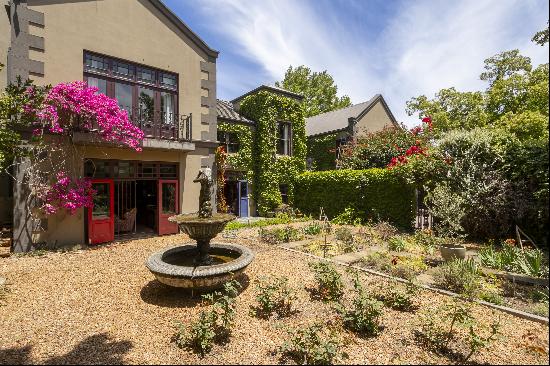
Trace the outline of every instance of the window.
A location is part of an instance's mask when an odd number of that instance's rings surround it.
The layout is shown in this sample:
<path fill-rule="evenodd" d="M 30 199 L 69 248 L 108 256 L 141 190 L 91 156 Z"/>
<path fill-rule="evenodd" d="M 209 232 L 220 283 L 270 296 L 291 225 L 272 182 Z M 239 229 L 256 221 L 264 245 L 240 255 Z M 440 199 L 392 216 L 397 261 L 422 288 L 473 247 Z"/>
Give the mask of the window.
<path fill-rule="evenodd" d="M 277 155 L 290 155 L 291 126 L 289 122 L 279 122 L 277 128 Z"/>
<path fill-rule="evenodd" d="M 174 126 L 177 119 L 178 74 L 162 71 L 121 60 L 86 52 L 84 59 L 84 78 L 88 85 L 97 87 L 99 92 L 117 100 L 120 107 L 128 112 L 129 116 L 135 121 L 140 121 L 142 127 L 151 127 L 152 123 L 162 124 L 164 128 Z"/>
<path fill-rule="evenodd" d="M 238 136 L 235 132 L 218 131 L 218 140 L 225 148 L 227 153 L 237 153 L 239 150 L 240 145 L 239 142 Z"/>
<path fill-rule="evenodd" d="M 86 69 L 92 71 L 105 73 L 108 72 L 109 67 L 106 58 L 99 56 L 88 54 L 86 54 L 85 61 Z"/>
<path fill-rule="evenodd" d="M 120 108 L 126 110 L 130 114 L 132 110 L 132 103 L 133 105 L 132 96 L 132 87 L 130 84 L 118 82 L 115 82 L 115 98 L 118 102 Z"/>
<path fill-rule="evenodd" d="M 92 87 L 96 87 L 99 89 L 98 92 L 107 95 L 107 81 L 104 79 L 97 78 L 93 77 L 88 77 L 88 86 Z"/>
<path fill-rule="evenodd" d="M 279 187 L 280 192 L 282 200 L 282 203 L 287 204 L 288 204 L 288 185 L 284 184 L 280 184 Z"/>

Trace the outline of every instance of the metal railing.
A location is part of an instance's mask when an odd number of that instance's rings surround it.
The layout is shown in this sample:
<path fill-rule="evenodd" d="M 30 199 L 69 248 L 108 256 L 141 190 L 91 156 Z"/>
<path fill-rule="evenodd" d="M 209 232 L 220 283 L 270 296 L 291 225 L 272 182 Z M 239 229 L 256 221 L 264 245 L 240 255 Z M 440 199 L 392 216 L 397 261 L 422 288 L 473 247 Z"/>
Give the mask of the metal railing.
<path fill-rule="evenodd" d="M 126 109 L 128 112 L 130 120 L 143 131 L 146 138 L 167 139 L 182 141 L 191 141 L 192 137 L 192 114 L 186 115 L 182 115 L 155 110 L 156 111 L 145 109 L 136 108 L 132 109 Z"/>

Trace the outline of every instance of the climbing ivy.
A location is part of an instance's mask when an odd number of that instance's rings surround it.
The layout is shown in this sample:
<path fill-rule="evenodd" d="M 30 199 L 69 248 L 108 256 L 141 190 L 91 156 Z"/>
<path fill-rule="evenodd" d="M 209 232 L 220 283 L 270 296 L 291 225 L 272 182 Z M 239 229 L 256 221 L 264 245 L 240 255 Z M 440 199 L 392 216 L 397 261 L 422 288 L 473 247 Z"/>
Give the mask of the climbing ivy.
<path fill-rule="evenodd" d="M 308 138 L 307 143 L 307 157 L 312 159 L 312 165 L 311 170 L 321 171 L 324 170 L 331 170 L 335 169 L 336 161 L 336 139 L 338 132 L 329 134 Z"/>
<path fill-rule="evenodd" d="M 219 131 L 235 133 L 237 135 L 239 142 L 239 151 L 236 153 L 226 154 L 226 167 L 234 170 L 245 171 L 247 180 L 251 183 L 253 179 L 252 158 L 253 143 L 252 136 L 252 127 L 248 125 L 236 123 L 219 122 L 217 127 Z"/>
<path fill-rule="evenodd" d="M 254 177 L 253 190 L 253 198 L 257 204 L 260 215 L 265 215 L 278 207 L 282 202 L 278 184 L 288 184 L 289 203 L 293 201 L 293 186 L 295 177 L 305 170 L 306 151 L 305 122 L 304 113 L 302 105 L 293 99 L 265 91 L 261 91 L 245 98 L 240 107 L 240 113 L 247 118 L 256 121 L 256 127 L 253 133 L 252 158 L 252 168 Z M 290 122 L 292 127 L 292 156 L 280 156 L 276 155 L 277 137 L 277 125 L 278 121 Z"/>

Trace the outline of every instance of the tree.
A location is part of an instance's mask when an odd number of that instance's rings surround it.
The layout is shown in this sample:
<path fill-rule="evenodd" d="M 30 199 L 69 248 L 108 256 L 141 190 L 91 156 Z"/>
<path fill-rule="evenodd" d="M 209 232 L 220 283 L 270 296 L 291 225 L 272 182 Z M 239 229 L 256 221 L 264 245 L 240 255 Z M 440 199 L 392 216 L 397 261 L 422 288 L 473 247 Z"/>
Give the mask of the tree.
<path fill-rule="evenodd" d="M 549 42 L 549 29 L 548 25 L 549 23 L 547 21 L 547 28 L 538 32 L 533 36 L 532 41 L 542 46 Z"/>
<path fill-rule="evenodd" d="M 332 76 L 326 70 L 321 72 L 312 72 L 310 68 L 302 65 L 295 68 L 289 66 L 282 81 L 274 83 L 277 86 L 304 96 L 304 101 L 305 117 L 309 117 L 334 110 L 346 107 L 352 105 L 349 96 L 345 95 L 339 98 L 337 95 L 337 87 Z"/>
<path fill-rule="evenodd" d="M 540 65 L 533 69 L 530 58 L 521 55 L 517 49 L 500 53 L 485 60 L 485 71 L 480 75 L 480 79 L 490 83 L 485 91 L 467 92 L 461 92 L 452 87 L 440 90 L 432 100 L 424 95 L 414 97 L 407 102 L 407 114 L 419 113 L 421 117 L 429 116 L 433 119 L 435 132 L 440 136 L 445 132 L 457 129 L 463 129 L 470 130 L 477 127 L 496 126 L 500 119 L 511 114 L 520 114 L 526 112 L 535 112 L 548 117 L 548 90 L 549 80 L 548 63 Z"/>

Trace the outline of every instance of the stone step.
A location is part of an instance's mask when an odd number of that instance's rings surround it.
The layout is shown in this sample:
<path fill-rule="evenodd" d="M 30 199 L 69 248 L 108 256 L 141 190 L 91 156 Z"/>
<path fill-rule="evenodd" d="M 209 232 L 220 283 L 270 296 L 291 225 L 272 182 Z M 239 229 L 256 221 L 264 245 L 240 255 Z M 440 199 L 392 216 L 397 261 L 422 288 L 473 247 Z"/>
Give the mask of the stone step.
<path fill-rule="evenodd" d="M 303 246 L 310 243 L 312 241 L 310 240 L 300 240 L 302 241 L 298 241 L 281 244 L 281 246 L 286 248 L 293 249 Z"/>
<path fill-rule="evenodd" d="M 5 257 L 9 257 L 11 253 L 10 252 L 10 248 L 8 247 L 0 247 L 0 258 Z"/>
<path fill-rule="evenodd" d="M 11 245 L 11 238 L 0 238 L 0 247 L 10 247 Z"/>

